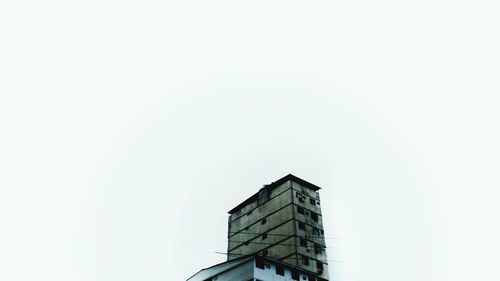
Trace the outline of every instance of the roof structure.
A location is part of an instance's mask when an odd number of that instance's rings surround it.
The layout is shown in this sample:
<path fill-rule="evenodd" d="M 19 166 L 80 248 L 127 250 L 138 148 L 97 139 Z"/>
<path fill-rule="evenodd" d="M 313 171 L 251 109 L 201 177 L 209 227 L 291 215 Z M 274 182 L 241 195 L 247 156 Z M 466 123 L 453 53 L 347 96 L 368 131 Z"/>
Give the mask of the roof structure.
<path fill-rule="evenodd" d="M 322 188 L 313 184 L 307 181 L 297 177 L 291 174 L 288 174 L 282 178 L 266 186 L 269 190 L 270 191 L 275 188 L 290 180 L 304 186 L 309 188 L 315 191 L 316 191 Z M 233 213 L 237 210 L 251 202 L 257 199 L 259 194 L 257 191 L 257 193 L 253 195 L 232 209 L 227 213 L 231 214 Z"/>
<path fill-rule="evenodd" d="M 207 268 L 205 268 L 199 271 L 195 274 L 189 278 L 188 277 L 187 281 L 192 280 L 205 280 L 209 278 L 224 272 L 233 268 L 254 258 L 251 254 L 250 256 L 246 256 L 242 257 L 229 261 L 223 262 Z"/>

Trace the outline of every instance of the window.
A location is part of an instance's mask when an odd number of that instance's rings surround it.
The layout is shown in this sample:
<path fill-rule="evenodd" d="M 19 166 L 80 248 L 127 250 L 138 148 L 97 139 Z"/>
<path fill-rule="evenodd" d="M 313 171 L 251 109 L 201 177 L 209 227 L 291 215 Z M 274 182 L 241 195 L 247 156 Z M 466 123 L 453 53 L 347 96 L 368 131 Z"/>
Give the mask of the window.
<path fill-rule="evenodd" d="M 256 259 L 256 267 L 262 269 L 264 269 L 264 260 L 258 257 Z"/>
<path fill-rule="evenodd" d="M 315 254 L 319 254 L 322 253 L 322 247 L 316 244 L 315 243 L 314 248 Z"/>
<path fill-rule="evenodd" d="M 319 236 L 319 229 L 315 228 L 313 228 L 313 235 L 315 236 Z"/>
<path fill-rule="evenodd" d="M 299 274 L 297 270 L 292 270 L 291 274 L 292 272 L 291 276 L 293 280 L 299 280 Z"/>
<path fill-rule="evenodd" d="M 312 212 L 311 213 L 311 217 L 313 221 L 318 222 L 318 215 L 316 213 Z"/>
<path fill-rule="evenodd" d="M 282 265 L 278 265 L 277 263 L 276 268 L 276 274 L 279 275 L 284 276 L 284 267 Z"/>
<path fill-rule="evenodd" d="M 267 250 L 263 250 L 262 253 L 265 257 L 266 256 L 268 255 L 268 250 L 266 249 Z M 266 268 L 267 266 L 269 264 L 266 264 Z"/>
<path fill-rule="evenodd" d="M 297 191 L 296 196 L 300 202 L 304 202 L 305 198 L 305 196 L 298 192 Z"/>
<path fill-rule="evenodd" d="M 317 267 L 318 271 L 322 271 L 323 269 L 323 263 L 319 261 L 316 261 L 316 269 Z"/>
<path fill-rule="evenodd" d="M 304 208 L 303 208 L 299 206 L 297 206 L 297 212 L 300 214 L 304 214 Z"/>
<path fill-rule="evenodd" d="M 300 246 L 307 247 L 307 241 L 306 240 L 301 238 L 300 241 Z"/>
<path fill-rule="evenodd" d="M 299 222 L 298 225 L 299 229 L 304 230 L 305 230 L 305 223 L 301 222 Z"/>
<path fill-rule="evenodd" d="M 265 224 L 267 222 L 266 218 L 265 218 L 261 220 L 261 224 Z"/>
<path fill-rule="evenodd" d="M 310 204 L 315 205 L 316 205 L 316 201 L 312 198 L 310 198 Z"/>
<path fill-rule="evenodd" d="M 309 265 L 309 258 L 306 256 L 302 256 L 302 263 L 305 265 Z"/>
<path fill-rule="evenodd" d="M 267 233 L 263 233 L 262 236 L 262 240 L 268 239 L 267 238 Z"/>

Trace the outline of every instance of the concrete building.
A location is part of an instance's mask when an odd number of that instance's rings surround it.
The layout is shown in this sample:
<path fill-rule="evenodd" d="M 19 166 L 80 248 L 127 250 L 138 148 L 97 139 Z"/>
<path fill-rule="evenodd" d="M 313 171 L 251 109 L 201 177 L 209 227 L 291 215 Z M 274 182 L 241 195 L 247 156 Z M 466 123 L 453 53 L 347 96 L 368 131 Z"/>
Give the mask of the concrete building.
<path fill-rule="evenodd" d="M 328 267 L 319 193 L 319 187 L 290 174 L 262 188 L 256 193 L 229 211 L 228 228 L 228 261 L 202 270 L 191 277 L 187 281 L 290 281 L 294 280 L 309 281 L 328 281 Z"/>
<path fill-rule="evenodd" d="M 208 268 L 203 269 L 188 279 L 186 281 L 292 281 L 296 280 L 307 281 L 326 281 L 325 279 L 319 278 L 314 274 L 289 265 L 282 262 L 258 255 L 252 255 L 234 259 Z"/>
<path fill-rule="evenodd" d="M 319 187 L 293 175 L 289 174 L 273 183 L 266 185 L 255 194 L 231 210 L 228 223 L 228 261 L 252 254 L 258 254 L 279 261 L 307 272 L 314 272 L 316 276 L 328 280 L 328 269 L 319 193 Z"/>

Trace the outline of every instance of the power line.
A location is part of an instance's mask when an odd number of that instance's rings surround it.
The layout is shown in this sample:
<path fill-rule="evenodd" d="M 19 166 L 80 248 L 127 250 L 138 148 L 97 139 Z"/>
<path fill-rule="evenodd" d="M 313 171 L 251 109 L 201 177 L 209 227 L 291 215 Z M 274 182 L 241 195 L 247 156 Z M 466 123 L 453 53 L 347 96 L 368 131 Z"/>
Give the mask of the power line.
<path fill-rule="evenodd" d="M 230 254 L 222 252 L 213 252 L 213 253 L 225 255 L 229 255 L 246 256 L 250 254 Z M 320 260 L 318 261 L 335 262 L 346 262 L 348 261 L 336 260 Z M 287 257 L 286 259 L 285 257 L 285 261 L 287 259 L 302 260 L 302 258 Z"/>
<path fill-rule="evenodd" d="M 233 249 L 239 246 L 243 245 L 247 243 L 259 244 L 266 245 L 273 245 L 292 246 L 297 246 L 294 244 L 285 244 L 281 243 L 263 242 L 244 241 L 230 241 L 228 242 L 241 243 L 233 248 Z M 339 249 L 344 249 L 346 248 L 332 247 L 328 247 L 317 243 L 313 243 L 313 244 L 318 245 L 322 248 Z M 315 246 L 301 246 L 299 247 L 311 248 L 315 248 Z M 293 238 L 295 236 L 290 236 L 290 238 Z"/>

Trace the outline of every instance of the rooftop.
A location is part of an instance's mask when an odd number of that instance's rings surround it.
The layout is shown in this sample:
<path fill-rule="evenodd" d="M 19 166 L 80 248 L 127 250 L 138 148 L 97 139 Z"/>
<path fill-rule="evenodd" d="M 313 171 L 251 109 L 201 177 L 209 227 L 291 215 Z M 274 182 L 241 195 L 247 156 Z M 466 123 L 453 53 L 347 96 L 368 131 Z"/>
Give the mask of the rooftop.
<path fill-rule="evenodd" d="M 266 186 L 269 190 L 270 191 L 288 181 L 292 181 L 309 188 L 315 191 L 319 190 L 321 188 L 307 181 L 297 177 L 291 174 L 288 174 L 282 178 Z M 249 203 L 257 199 L 259 194 L 258 192 L 253 195 L 232 209 L 228 212 L 230 214 L 235 213 L 234 212 L 243 207 Z"/>

